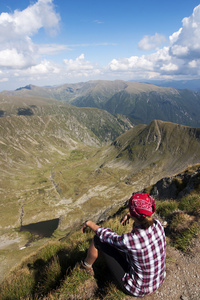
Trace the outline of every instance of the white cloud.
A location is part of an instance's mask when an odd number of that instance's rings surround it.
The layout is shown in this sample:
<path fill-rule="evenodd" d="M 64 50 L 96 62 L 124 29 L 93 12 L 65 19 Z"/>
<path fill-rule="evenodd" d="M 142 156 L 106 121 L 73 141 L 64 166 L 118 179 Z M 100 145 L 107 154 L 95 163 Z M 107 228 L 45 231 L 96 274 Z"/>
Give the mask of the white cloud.
<path fill-rule="evenodd" d="M 111 70 L 115 71 L 120 69 L 121 71 L 136 70 L 152 70 L 153 68 L 153 64 L 147 57 L 143 56 L 139 57 L 135 56 L 133 56 L 129 58 L 114 59 L 110 62 L 109 67 Z"/>
<path fill-rule="evenodd" d="M 40 64 L 33 66 L 29 68 L 25 71 L 26 73 L 32 75 L 36 74 L 40 75 L 43 74 L 47 74 L 51 73 L 52 74 L 56 74 L 60 73 L 60 68 L 55 65 L 49 61 L 45 60 L 42 60 Z"/>
<path fill-rule="evenodd" d="M 155 51 L 149 54 L 138 56 L 133 54 L 129 57 L 113 57 L 107 66 L 102 67 L 86 59 L 84 54 L 78 55 L 73 59 L 68 58 L 63 60 L 60 64 L 51 61 L 47 55 L 56 55 L 65 51 L 78 52 L 78 47 L 90 47 L 117 45 L 113 43 L 87 43 L 69 45 L 55 44 L 34 44 L 33 38 L 42 28 L 51 34 L 55 34 L 59 28 L 60 17 L 56 12 L 53 4 L 53 0 L 39 0 L 22 11 L 17 10 L 12 13 L 0 13 L 0 80 L 4 89 L 7 82 L 11 84 L 16 79 L 27 83 L 32 82 L 37 85 L 39 79 L 39 85 L 46 84 L 56 84 L 63 83 L 71 79 L 71 82 L 87 79 L 114 79 L 118 78 L 123 79 L 149 79 L 155 78 L 159 79 L 166 78 L 190 78 L 200 76 L 200 5 L 198 5 L 190 16 L 182 20 L 182 27 L 170 35 L 167 45 L 160 47 L 166 41 L 163 35 L 156 33 L 152 36 L 145 35 L 138 45 L 141 50 Z"/>
<path fill-rule="evenodd" d="M 28 66 L 30 62 L 29 57 L 25 57 L 22 53 L 20 53 L 15 49 L 6 49 L 1 51 L 0 52 L 0 64 L 2 67 L 17 68 L 23 68 L 27 66 L 28 63 Z"/>
<path fill-rule="evenodd" d="M 160 69 L 168 72 L 171 71 L 177 71 L 178 70 L 178 66 L 176 64 L 170 63 L 168 64 L 163 64 L 163 65 Z"/>
<path fill-rule="evenodd" d="M 84 54 L 82 54 L 74 60 L 72 59 L 64 59 L 65 68 L 69 77 L 76 77 L 82 76 L 87 77 L 92 75 L 93 74 L 95 75 L 100 74 L 100 70 L 90 63 L 89 61 L 85 60 L 85 58 Z"/>
<path fill-rule="evenodd" d="M 52 0 L 38 0 L 35 4 L 31 5 L 22 11 L 16 10 L 11 14 L 5 13 L 1 13 L 0 18 L 0 67 L 7 68 L 23 68 L 31 66 L 36 65 L 38 56 L 40 55 L 39 46 L 34 44 L 30 38 L 39 31 L 39 29 L 43 28 L 51 34 L 55 33 L 58 29 L 60 18 L 58 14 L 54 10 Z"/>
<path fill-rule="evenodd" d="M 44 28 L 50 32 L 54 32 L 58 29 L 60 18 L 58 14 L 54 10 L 52 0 L 38 0 L 35 4 L 31 5 L 22 11 L 15 10 L 13 14 L 3 13 L 0 16 L 0 27 L 1 39 L 7 40 L 10 37 L 18 39 L 20 37 L 28 36 L 32 36 L 33 34 L 37 33 L 40 28 Z"/>
<path fill-rule="evenodd" d="M 169 38 L 169 46 L 166 46 L 149 55 L 137 56 L 126 58 L 113 59 L 109 65 L 109 70 L 116 72 L 123 72 L 127 70 L 130 80 L 130 72 L 132 72 L 132 78 L 136 76 L 146 78 L 153 75 L 159 78 L 169 76 L 173 77 L 174 76 L 195 76 L 199 75 L 200 57 L 200 4 L 193 11 L 192 15 L 182 20 L 183 26 L 178 31 L 173 33 Z M 144 50 L 150 50 L 154 47 L 158 46 L 159 42 L 164 41 L 160 35 L 156 34 L 152 37 L 146 35 L 139 43 L 140 48 Z"/>
<path fill-rule="evenodd" d="M 171 43 L 172 44 L 173 44 L 177 41 L 180 34 L 181 34 L 182 29 L 181 27 L 178 31 L 173 33 L 169 38 L 169 39 Z"/>
<path fill-rule="evenodd" d="M 38 48 L 38 54 L 41 55 L 52 55 L 59 54 L 59 53 L 67 50 L 71 50 L 70 49 L 67 45 L 55 44 L 43 44 L 45 45 L 40 45 Z"/>
<path fill-rule="evenodd" d="M 94 20 L 93 23 L 99 24 L 103 24 L 105 22 L 98 20 Z"/>
<path fill-rule="evenodd" d="M 154 36 L 145 35 L 144 37 L 138 44 L 139 49 L 147 51 L 155 49 L 160 46 L 165 42 L 166 42 L 166 37 L 163 35 L 157 33 L 156 32 Z"/>
<path fill-rule="evenodd" d="M 1 80 L 0 78 L 0 82 L 8 82 L 9 80 L 9 78 L 2 78 Z"/>
<path fill-rule="evenodd" d="M 184 57 L 188 54 L 189 50 L 187 46 L 177 45 L 173 45 L 170 49 L 172 55 L 178 57 Z"/>

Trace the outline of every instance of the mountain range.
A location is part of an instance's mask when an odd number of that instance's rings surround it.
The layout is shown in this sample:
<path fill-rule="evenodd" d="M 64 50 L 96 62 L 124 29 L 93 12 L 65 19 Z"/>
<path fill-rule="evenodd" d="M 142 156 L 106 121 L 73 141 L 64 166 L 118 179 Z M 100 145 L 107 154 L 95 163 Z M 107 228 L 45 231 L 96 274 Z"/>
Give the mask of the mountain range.
<path fill-rule="evenodd" d="M 153 120 L 147 123 L 147 111 L 145 117 L 145 122 L 140 124 L 141 119 L 133 117 L 133 111 L 136 117 L 137 108 L 145 111 L 145 103 L 153 107 L 153 101 L 163 107 L 168 107 L 166 114 L 180 120 L 185 116 L 185 120 L 197 123 L 195 117 L 198 113 L 199 94 L 186 91 L 188 102 L 186 107 L 186 100 L 180 100 L 180 91 L 170 88 L 162 88 L 147 84 L 134 84 L 121 81 L 112 82 L 98 81 L 51 88 L 40 88 L 31 86 L 12 92 L 5 92 L 0 94 L 0 163 L 1 167 L 0 186 L 1 223 L 0 228 L 0 261 L 13 263 L 12 258 L 27 242 L 30 237 L 19 231 L 20 227 L 34 223 L 51 220 L 56 220 L 58 227 L 53 236 L 59 238 L 79 226 L 86 219 L 90 218 L 96 221 L 101 221 L 113 213 L 129 198 L 131 194 L 154 184 L 163 178 L 179 173 L 190 165 L 200 163 L 200 129 L 196 126 L 191 127 L 163 120 Z M 83 98 L 91 101 L 97 107 L 82 107 L 74 106 L 75 102 L 81 106 Z M 112 113 L 100 108 L 104 106 L 112 108 Z M 6 247 L 7 255 L 9 259 L 5 260 L 4 244 Z M 196 113 L 193 113 L 192 102 L 195 102 Z M 178 101 L 185 104 L 178 110 Z M 190 106 L 187 114 L 185 108 Z M 122 95 L 129 95 L 123 99 Z M 149 101 L 145 100 L 148 94 Z M 154 100 L 153 95 L 157 95 Z M 176 106 L 177 110 L 173 111 Z"/>
<path fill-rule="evenodd" d="M 164 87 L 172 87 L 178 89 L 189 89 L 198 92 L 200 92 L 200 79 L 193 79 L 191 80 L 151 80 L 145 81 L 148 83 Z"/>
<path fill-rule="evenodd" d="M 74 84 L 66 84 L 54 87 L 39 87 L 31 85 L 26 86 L 13 91 L 3 91 L 1 94 L 13 95 L 21 97 L 33 96 L 50 98 L 69 103 L 78 107 L 90 107 L 99 108 L 107 111 L 113 115 L 118 114 L 124 115 L 129 118 L 132 123 L 137 124 L 147 124 L 156 119 L 164 121 L 176 123 L 188 126 L 200 127 L 200 122 L 199 118 L 200 112 L 200 93 L 192 90 L 184 89 L 179 90 L 171 87 L 163 87 L 147 83 L 131 82 L 117 80 L 115 81 L 108 81 L 100 80 L 98 81 L 94 81 L 82 82 Z"/>
<path fill-rule="evenodd" d="M 1 173 L 0 181 L 1 185 L 1 203 L 7 203 L 1 219 L 4 228 L 12 224 L 15 228 L 23 221 L 23 224 L 29 224 L 32 220 L 38 221 L 56 218 L 60 218 L 59 227 L 63 229 L 69 228 L 72 224 L 85 219 L 88 214 L 99 218 L 106 210 L 113 209 L 134 191 L 141 190 L 146 186 L 154 183 L 164 177 L 173 175 L 187 167 L 200 161 L 200 128 L 186 126 L 169 122 L 155 120 L 148 124 L 132 125 L 128 118 L 120 115 L 116 117 L 104 110 L 96 108 L 80 108 L 61 101 L 33 96 L 23 97 L 7 95 L 0 95 L 0 109 L 3 113 L 0 122 L 1 133 L 0 138 L 1 151 L 0 155 Z M 23 220 L 21 216 L 23 210 Z"/>

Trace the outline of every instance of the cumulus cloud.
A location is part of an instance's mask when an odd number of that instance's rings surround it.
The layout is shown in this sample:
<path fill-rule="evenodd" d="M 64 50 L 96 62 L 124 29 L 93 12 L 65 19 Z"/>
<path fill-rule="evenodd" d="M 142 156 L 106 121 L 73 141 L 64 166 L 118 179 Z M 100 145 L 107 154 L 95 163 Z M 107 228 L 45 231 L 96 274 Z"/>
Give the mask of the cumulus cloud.
<path fill-rule="evenodd" d="M 84 54 L 82 54 L 74 60 L 72 59 L 64 59 L 64 62 L 67 73 L 69 77 L 77 77 L 82 76 L 87 77 L 92 75 L 93 74 L 95 75 L 100 74 L 100 70 L 90 63 L 89 61 L 85 60 L 85 58 Z"/>
<path fill-rule="evenodd" d="M 52 0 L 38 0 L 35 4 L 31 5 L 22 11 L 16 10 L 12 13 L 1 13 L 0 18 L 0 67 L 7 68 L 22 68 L 29 67 L 36 64 L 36 61 L 39 54 L 38 51 L 38 46 L 33 43 L 31 37 L 35 34 L 42 28 L 43 28 L 51 34 L 55 34 L 59 27 L 60 16 L 55 12 Z"/>
<path fill-rule="evenodd" d="M 170 36 L 168 46 L 166 46 L 149 55 L 144 55 L 140 57 L 134 56 L 127 58 L 113 59 L 109 65 L 109 69 L 116 72 L 127 71 L 130 77 L 130 71 L 134 77 L 134 75 L 145 78 L 154 76 L 161 78 L 165 76 L 200 76 L 200 33 L 200 4 L 193 11 L 192 15 L 183 19 L 181 28 Z M 139 46 L 141 50 L 151 50 L 159 45 L 159 43 L 164 41 L 163 35 L 156 34 L 153 36 L 146 36 L 140 41 Z"/>
<path fill-rule="evenodd" d="M 60 16 L 54 11 L 52 0 L 38 0 L 35 4 L 31 5 L 22 11 L 16 10 L 12 14 L 4 13 L 0 14 L 0 33 L 1 41 L 9 38 L 13 38 L 17 39 L 20 37 L 28 36 L 32 36 L 33 34 L 37 33 L 40 28 L 44 28 L 51 33 L 54 33 L 59 27 Z"/>
<path fill-rule="evenodd" d="M 33 42 L 33 36 L 43 29 L 49 34 L 54 35 L 59 30 L 60 16 L 56 12 L 53 4 L 53 0 L 35 0 L 35 2 L 22 11 L 16 10 L 12 13 L 0 13 L 0 82 L 5 83 L 11 81 L 15 78 L 22 81 L 38 82 L 35 80 L 40 80 L 40 83 L 50 84 L 50 79 L 52 84 L 62 83 L 66 80 L 83 80 L 84 76 L 86 79 L 103 78 L 138 79 L 145 79 L 180 78 L 194 78 L 200 76 L 200 41 L 199 37 L 200 29 L 200 5 L 196 6 L 191 16 L 187 17 L 182 20 L 182 27 L 178 30 L 170 35 L 167 42 L 162 34 L 156 33 L 152 36 L 147 35 L 142 38 L 138 45 L 139 49 L 152 52 L 149 54 L 139 56 L 133 55 L 129 57 L 113 58 L 107 66 L 101 67 L 93 63 L 86 59 L 84 54 L 78 55 L 73 59 L 65 58 L 60 65 L 52 61 L 46 55 L 56 55 L 69 50 L 73 51 L 76 47 L 90 47 L 116 45 L 112 43 L 89 43 L 72 45 L 44 44 L 37 44 Z M 162 46 L 164 42 L 166 46 Z"/>
<path fill-rule="evenodd" d="M 180 29 L 178 33 L 176 33 L 176 38 L 170 48 L 171 54 L 172 56 L 176 57 L 185 58 L 190 60 L 196 58 L 194 59 L 199 59 L 200 57 L 200 40 L 199 36 L 200 30 L 200 5 L 194 8 L 193 14 L 189 17 L 184 18 L 182 22 L 183 24 L 182 28 Z M 170 39 L 173 41 L 173 38 Z"/>
<path fill-rule="evenodd" d="M 144 50 L 146 51 L 155 49 L 160 46 L 165 42 L 166 42 L 166 37 L 163 35 L 157 33 L 156 32 L 154 36 L 145 35 L 144 37 L 138 44 L 139 49 Z"/>
<path fill-rule="evenodd" d="M 44 60 L 39 64 L 31 67 L 26 70 L 26 73 L 30 75 L 36 75 L 47 74 L 51 73 L 52 74 L 58 74 L 60 72 L 60 68 L 58 67 L 54 64 L 47 60 Z"/>

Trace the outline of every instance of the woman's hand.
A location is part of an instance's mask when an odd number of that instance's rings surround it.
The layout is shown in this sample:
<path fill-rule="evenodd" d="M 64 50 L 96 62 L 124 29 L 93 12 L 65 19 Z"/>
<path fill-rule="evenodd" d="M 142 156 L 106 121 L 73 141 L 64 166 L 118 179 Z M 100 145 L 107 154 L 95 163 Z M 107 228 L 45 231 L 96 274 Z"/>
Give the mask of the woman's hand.
<path fill-rule="evenodd" d="M 84 233 L 85 233 L 87 226 L 88 228 L 87 224 L 87 220 L 83 225 L 81 229 L 81 232 Z"/>
<path fill-rule="evenodd" d="M 87 227 L 88 227 L 94 231 L 95 232 L 100 226 L 97 225 L 93 222 L 89 220 L 90 221 L 86 221 L 83 226 L 82 225 L 81 232 L 84 233 L 85 232 Z"/>
<path fill-rule="evenodd" d="M 121 225 L 126 226 L 127 222 L 129 225 L 129 219 L 131 218 L 130 213 L 128 213 L 121 219 L 120 223 Z"/>

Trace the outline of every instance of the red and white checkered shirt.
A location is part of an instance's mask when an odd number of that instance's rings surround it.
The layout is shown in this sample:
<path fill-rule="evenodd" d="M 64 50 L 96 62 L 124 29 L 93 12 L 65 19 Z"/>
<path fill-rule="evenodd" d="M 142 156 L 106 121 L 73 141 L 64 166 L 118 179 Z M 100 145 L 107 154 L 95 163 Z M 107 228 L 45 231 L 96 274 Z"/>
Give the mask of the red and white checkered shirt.
<path fill-rule="evenodd" d="M 126 253 L 126 258 L 130 265 L 130 271 L 124 275 L 123 279 L 125 288 L 134 296 L 142 297 L 158 289 L 164 280 L 166 275 L 166 267 L 165 263 L 166 251 L 165 253 L 166 243 L 164 230 L 159 220 L 154 219 L 154 224 L 147 229 L 144 229 L 140 226 L 135 226 L 130 233 L 119 235 L 108 228 L 99 227 L 96 232 L 102 242 L 105 242 Z"/>

